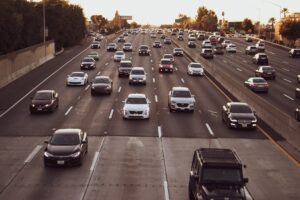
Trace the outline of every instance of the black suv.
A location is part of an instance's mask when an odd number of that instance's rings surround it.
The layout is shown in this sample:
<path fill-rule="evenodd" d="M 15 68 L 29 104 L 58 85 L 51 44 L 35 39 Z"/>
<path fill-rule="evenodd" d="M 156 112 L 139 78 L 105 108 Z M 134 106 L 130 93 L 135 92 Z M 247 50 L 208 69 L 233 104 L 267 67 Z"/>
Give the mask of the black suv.
<path fill-rule="evenodd" d="M 148 46 L 146 45 L 141 45 L 139 48 L 139 55 L 150 55 L 150 50 Z"/>
<path fill-rule="evenodd" d="M 300 55 L 300 49 L 291 49 L 289 52 L 289 56 L 295 58 L 297 58 L 298 57 L 299 59 Z"/>
<path fill-rule="evenodd" d="M 194 154 L 190 173 L 189 184 L 189 200 L 196 200 L 201 199 L 205 200 L 218 199 L 233 199 L 246 200 L 246 192 L 245 185 L 249 180 L 243 176 L 243 167 L 247 167 L 242 164 L 237 154 L 233 150 L 229 149 L 205 148 L 201 148 L 196 150 L 195 150 Z"/>
<path fill-rule="evenodd" d="M 276 77 L 276 72 L 274 68 L 270 66 L 259 66 L 257 70 L 255 72 L 255 76 L 258 77 L 269 78 L 274 80 Z"/>
<path fill-rule="evenodd" d="M 257 64 L 258 65 L 267 65 L 269 64 L 267 55 L 264 53 L 257 53 L 252 59 L 253 63 Z"/>

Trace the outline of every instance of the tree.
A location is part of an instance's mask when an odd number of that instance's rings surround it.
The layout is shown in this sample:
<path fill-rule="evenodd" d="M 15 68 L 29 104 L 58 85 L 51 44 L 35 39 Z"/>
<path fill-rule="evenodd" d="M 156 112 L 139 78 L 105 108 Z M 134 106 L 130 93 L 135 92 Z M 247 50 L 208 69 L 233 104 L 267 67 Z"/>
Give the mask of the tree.
<path fill-rule="evenodd" d="M 98 31 L 99 31 L 105 27 L 107 25 L 108 21 L 106 18 L 101 15 L 92 15 L 91 18 L 91 20 L 96 27 L 97 27 Z"/>
<path fill-rule="evenodd" d="M 274 31 L 274 25 L 276 21 L 277 20 L 273 17 L 271 17 L 268 22 L 270 23 L 272 27 L 272 31 Z"/>
<path fill-rule="evenodd" d="M 142 26 L 136 23 L 138 22 L 133 22 L 130 24 L 130 28 L 131 28 L 135 29 L 140 27 Z"/>
<path fill-rule="evenodd" d="M 283 8 L 281 11 L 281 14 L 282 12 L 285 18 L 288 13 L 289 12 L 287 8 Z"/>
<path fill-rule="evenodd" d="M 176 23 L 179 28 L 185 28 L 183 29 L 190 28 L 191 22 L 192 21 L 191 18 L 184 14 L 179 14 L 178 18 L 176 19 Z"/>
<path fill-rule="evenodd" d="M 244 31 L 248 33 L 252 33 L 254 29 L 254 26 L 251 20 L 247 18 L 245 18 L 242 23 L 242 27 Z"/>
<path fill-rule="evenodd" d="M 214 11 L 210 10 L 209 10 L 205 7 L 199 7 L 197 10 L 197 14 L 195 20 L 195 22 L 193 26 L 195 26 L 199 29 L 207 31 L 213 31 L 217 30 L 218 19 Z"/>
<path fill-rule="evenodd" d="M 281 35 L 289 40 L 289 46 L 293 46 L 295 45 L 295 41 L 300 38 L 300 22 L 295 20 L 296 19 L 289 19 L 284 21 L 283 21 L 280 27 L 280 29 L 279 31 Z"/>

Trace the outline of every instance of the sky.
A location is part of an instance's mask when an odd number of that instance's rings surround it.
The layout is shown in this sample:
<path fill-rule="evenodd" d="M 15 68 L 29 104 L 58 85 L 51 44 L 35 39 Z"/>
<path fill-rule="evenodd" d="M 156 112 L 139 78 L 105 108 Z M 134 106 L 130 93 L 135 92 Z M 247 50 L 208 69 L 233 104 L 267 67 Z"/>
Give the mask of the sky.
<path fill-rule="evenodd" d="M 241 21 L 245 18 L 249 18 L 254 21 L 260 21 L 263 23 L 267 23 L 270 18 L 274 16 L 277 21 L 280 16 L 280 8 L 288 8 L 290 13 L 296 12 L 300 12 L 300 0 L 146 0 L 148 1 L 142 0 L 69 0 L 70 3 L 80 5 L 83 9 L 85 15 L 88 19 L 92 15 L 102 15 L 111 21 L 117 9 L 120 15 L 128 15 L 133 17 L 133 20 L 140 24 L 150 24 L 154 25 L 169 24 L 173 24 L 175 19 L 181 13 L 194 18 L 196 16 L 197 8 L 203 6 L 215 12 L 220 20 L 221 14 L 223 10 L 225 13 L 225 19 L 229 21 Z"/>

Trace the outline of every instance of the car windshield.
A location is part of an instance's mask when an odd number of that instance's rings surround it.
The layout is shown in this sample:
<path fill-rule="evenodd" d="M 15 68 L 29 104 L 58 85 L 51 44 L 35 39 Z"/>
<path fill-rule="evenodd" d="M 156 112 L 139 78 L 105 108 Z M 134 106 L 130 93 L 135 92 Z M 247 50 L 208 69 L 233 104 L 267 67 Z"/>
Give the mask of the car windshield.
<path fill-rule="evenodd" d="M 274 71 L 274 69 L 270 67 L 263 67 L 262 70 L 264 71 L 271 72 L 269 71 Z"/>
<path fill-rule="evenodd" d="M 208 49 L 206 49 L 205 48 L 204 53 L 212 53 L 212 50 Z"/>
<path fill-rule="evenodd" d="M 73 134 L 67 133 L 69 134 L 54 134 L 49 143 L 52 145 L 78 145 L 80 142 L 79 135 L 76 133 L 71 133 Z"/>
<path fill-rule="evenodd" d="M 149 48 L 146 46 L 141 46 L 140 49 L 147 50 Z"/>
<path fill-rule="evenodd" d="M 233 113 L 252 113 L 252 110 L 246 105 L 232 105 L 230 109 L 230 112 Z"/>
<path fill-rule="evenodd" d="M 182 52 L 182 49 L 176 48 L 178 49 L 174 49 L 174 51 L 178 52 Z"/>
<path fill-rule="evenodd" d="M 84 77 L 84 73 L 79 72 L 77 73 L 73 73 L 69 76 L 72 77 Z"/>
<path fill-rule="evenodd" d="M 147 104 L 147 100 L 145 98 L 141 98 L 131 97 L 127 99 L 126 104 Z"/>
<path fill-rule="evenodd" d="M 124 67 L 129 68 L 130 67 L 131 68 L 133 66 L 132 63 L 122 63 L 121 62 L 120 67 Z"/>
<path fill-rule="evenodd" d="M 94 62 L 94 59 L 90 58 L 85 58 L 84 57 L 83 62 Z"/>
<path fill-rule="evenodd" d="M 214 167 L 211 167 L 207 168 L 203 168 L 202 174 L 204 175 L 202 177 L 203 183 L 209 184 L 210 183 L 242 183 L 242 177 L 241 170 L 238 168 Z"/>
<path fill-rule="evenodd" d="M 95 83 L 109 83 L 110 82 L 109 79 L 105 78 L 97 78 L 96 80 L 95 78 Z"/>
<path fill-rule="evenodd" d="M 34 97 L 33 99 L 36 100 L 48 100 L 52 99 L 52 93 L 48 92 L 37 92 Z"/>
<path fill-rule="evenodd" d="M 161 64 L 165 65 L 169 65 L 173 63 L 169 60 L 161 60 Z"/>
<path fill-rule="evenodd" d="M 132 45 L 130 44 L 124 44 L 124 46 L 129 47 Z"/>
<path fill-rule="evenodd" d="M 164 55 L 164 58 L 171 59 L 173 59 L 173 56 L 171 55 Z"/>
<path fill-rule="evenodd" d="M 267 58 L 267 56 L 265 55 L 261 55 L 258 57 L 263 58 Z"/>
<path fill-rule="evenodd" d="M 116 55 L 124 55 L 124 53 L 122 52 L 116 52 Z"/>
<path fill-rule="evenodd" d="M 183 90 L 175 90 L 173 93 L 173 97 L 178 97 L 181 98 L 179 97 L 187 98 L 185 97 L 190 98 L 191 96 L 191 95 L 189 91 Z"/>
<path fill-rule="evenodd" d="M 191 64 L 191 67 L 194 68 L 204 68 L 199 64 Z"/>
<path fill-rule="evenodd" d="M 132 70 L 131 73 L 137 75 L 144 75 L 144 70 Z"/>

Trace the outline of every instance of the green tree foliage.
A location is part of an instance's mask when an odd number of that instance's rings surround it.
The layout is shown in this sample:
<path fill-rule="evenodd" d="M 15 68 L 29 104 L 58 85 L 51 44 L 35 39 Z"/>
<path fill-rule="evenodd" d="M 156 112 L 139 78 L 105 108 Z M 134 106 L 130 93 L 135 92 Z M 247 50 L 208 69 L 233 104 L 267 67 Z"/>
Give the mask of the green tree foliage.
<path fill-rule="evenodd" d="M 242 23 L 242 27 L 244 31 L 248 33 L 252 33 L 254 30 L 254 26 L 252 22 L 253 21 L 247 18 L 245 18 Z"/>
<path fill-rule="evenodd" d="M 178 18 L 175 20 L 179 28 L 185 28 L 183 29 L 190 28 L 191 23 L 192 21 L 191 17 L 186 16 L 188 15 L 183 14 L 179 14 Z"/>
<path fill-rule="evenodd" d="M 0 0 L 0 54 L 5 54 L 12 51 L 30 46 L 39 43 L 43 41 L 43 6 L 42 2 L 31 2 L 24 0 Z M 46 20 L 46 27 L 48 28 L 49 32 L 47 40 L 52 39 L 55 41 L 57 48 L 62 46 L 67 47 L 73 45 L 79 42 L 84 38 L 86 30 L 85 25 L 85 19 L 83 13 L 82 8 L 76 5 L 71 5 L 65 0 L 45 0 Z"/>
<path fill-rule="evenodd" d="M 293 19 L 291 19 L 283 21 L 280 27 L 280 33 L 281 35 L 289 40 L 289 44 L 290 46 L 294 46 L 296 40 L 300 38 L 300 22 Z"/>
<path fill-rule="evenodd" d="M 203 6 L 204 7 L 200 7 L 197 9 L 197 13 L 195 21 L 193 27 L 196 27 L 201 30 L 210 31 L 216 31 L 217 29 L 218 19 L 214 11 L 210 10 Z"/>
<path fill-rule="evenodd" d="M 92 15 L 91 18 L 91 20 L 93 23 L 94 24 L 97 26 L 98 31 L 101 31 L 99 30 L 106 28 L 104 27 L 108 24 L 108 20 L 104 17 L 101 15 Z"/>

